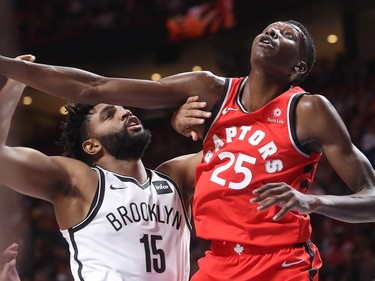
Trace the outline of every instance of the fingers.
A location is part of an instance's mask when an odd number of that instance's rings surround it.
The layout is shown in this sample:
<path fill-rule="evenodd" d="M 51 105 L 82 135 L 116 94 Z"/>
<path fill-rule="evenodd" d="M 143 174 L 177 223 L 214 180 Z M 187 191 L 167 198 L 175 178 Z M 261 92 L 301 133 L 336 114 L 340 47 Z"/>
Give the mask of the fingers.
<path fill-rule="evenodd" d="M 186 103 L 181 106 L 174 114 L 171 121 L 172 127 L 179 133 L 187 137 L 191 137 L 195 141 L 203 137 L 204 127 L 205 119 L 211 117 L 212 113 L 204 110 L 207 106 L 207 102 L 200 102 L 198 96 L 192 96 L 187 99 Z"/>
<path fill-rule="evenodd" d="M 20 55 L 15 58 L 15 59 L 19 60 L 23 60 L 27 61 L 34 62 L 36 58 L 34 58 L 36 57 L 30 54 L 23 54 L 25 55 Z"/>
<path fill-rule="evenodd" d="M 189 96 L 186 102 L 186 104 L 197 101 L 199 101 L 199 96 L 191 96 L 190 98 Z"/>
<path fill-rule="evenodd" d="M 199 98 L 198 96 L 194 96 L 188 98 L 186 103 L 180 108 L 185 111 L 186 111 L 186 115 L 190 117 L 199 118 L 207 118 L 211 117 L 211 112 L 202 110 L 203 109 L 207 107 L 207 103 L 205 102 L 199 102 Z"/>
<path fill-rule="evenodd" d="M 7 263 L 6 263 L 1 273 L 0 277 L 0 281 L 20 281 L 20 280 L 16 267 L 16 260 L 14 259 Z"/>
<path fill-rule="evenodd" d="M 14 243 L 8 247 L 1 253 L 0 258 L 1 263 L 5 263 L 10 261 L 11 260 L 16 258 L 18 249 L 18 244 Z"/>
<path fill-rule="evenodd" d="M 261 187 L 254 190 L 253 193 L 259 196 L 251 198 L 250 202 L 258 204 L 257 210 L 265 210 L 273 206 L 277 205 L 281 208 L 277 214 L 273 217 L 273 220 L 278 220 L 284 216 L 288 211 L 292 209 L 294 205 L 293 194 L 290 187 L 284 183 L 270 183 L 272 184 L 267 184 Z"/>
<path fill-rule="evenodd" d="M 200 125 L 204 123 L 206 121 L 202 118 L 189 117 L 185 117 L 184 120 L 181 121 L 181 124 L 184 124 L 186 126 L 191 126 Z"/>
<path fill-rule="evenodd" d="M 276 221 L 283 217 L 287 212 L 293 208 L 293 202 L 288 202 L 288 203 L 284 205 L 281 209 L 273 218 L 274 221 Z"/>
<path fill-rule="evenodd" d="M 191 131 L 191 137 L 193 141 L 198 141 L 199 137 L 198 133 L 195 131 Z"/>
<path fill-rule="evenodd" d="M 258 188 L 253 191 L 253 194 L 258 195 L 258 196 L 251 199 L 252 204 L 253 203 L 260 203 L 264 200 L 272 196 L 275 196 L 288 191 L 289 189 L 290 191 L 289 186 L 283 183 L 270 183 Z"/>

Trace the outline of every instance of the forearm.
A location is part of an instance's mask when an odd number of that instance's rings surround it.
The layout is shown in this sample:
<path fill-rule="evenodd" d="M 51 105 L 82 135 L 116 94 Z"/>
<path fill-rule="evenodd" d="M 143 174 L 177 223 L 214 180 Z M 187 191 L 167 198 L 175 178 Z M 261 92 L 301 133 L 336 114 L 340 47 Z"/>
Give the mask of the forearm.
<path fill-rule="evenodd" d="M 0 74 L 23 83 L 29 86 L 49 94 L 69 99 L 78 102 L 84 102 L 88 103 L 90 101 L 84 97 L 87 96 L 95 96 L 90 94 L 90 91 L 94 91 L 96 86 L 99 82 L 101 76 L 75 68 L 39 64 L 27 61 L 18 60 L 1 56 L 0 57 Z"/>
<path fill-rule="evenodd" d="M 0 144 L 1 146 L 5 145 L 6 140 L 8 136 L 12 117 L 25 87 L 25 85 L 16 81 L 9 79 L 1 90 L 0 93 Z"/>
<path fill-rule="evenodd" d="M 47 65 L 20 61 L 0 56 L 0 74 L 26 84 L 31 87 L 52 95 L 62 97 L 75 102 L 90 104 L 106 103 L 113 104 L 150 109 L 158 109 L 170 107 L 176 107 L 184 103 L 187 97 L 198 90 L 194 81 L 198 80 L 188 75 L 177 75 L 159 82 L 155 82 L 150 80 L 118 78 L 111 78 L 102 76 L 86 71 L 77 68 Z"/>
<path fill-rule="evenodd" d="M 357 193 L 352 195 L 340 196 L 328 195 L 316 196 L 317 202 L 317 206 L 314 212 L 334 219 L 350 223 L 358 223 L 375 222 L 375 192 L 374 188 L 367 188 Z"/>
<path fill-rule="evenodd" d="M 21 82 L 29 86 L 49 94 L 65 98 L 75 102 L 91 104 L 104 103 L 121 105 L 149 109 L 157 109 L 177 107 L 184 103 L 189 96 L 198 95 L 211 106 L 215 104 L 222 92 L 225 81 L 223 78 L 216 76 L 209 72 L 197 72 L 183 73 L 166 77 L 156 82 L 143 79 L 111 78 L 102 76 L 86 71 L 77 68 L 47 65 L 14 60 L 6 57 L 0 56 L 0 74 Z"/>

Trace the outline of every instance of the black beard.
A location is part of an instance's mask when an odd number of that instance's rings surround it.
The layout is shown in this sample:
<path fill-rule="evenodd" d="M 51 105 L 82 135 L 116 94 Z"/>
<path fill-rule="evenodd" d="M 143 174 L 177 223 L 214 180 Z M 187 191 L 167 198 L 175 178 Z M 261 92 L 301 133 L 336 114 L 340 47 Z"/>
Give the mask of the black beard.
<path fill-rule="evenodd" d="M 119 160 L 137 160 L 142 158 L 145 151 L 149 144 L 151 140 L 151 134 L 149 130 L 145 130 L 142 132 L 134 135 L 130 135 L 127 130 L 125 130 L 120 132 L 109 134 L 98 138 L 101 143 L 106 150 L 114 157 Z"/>

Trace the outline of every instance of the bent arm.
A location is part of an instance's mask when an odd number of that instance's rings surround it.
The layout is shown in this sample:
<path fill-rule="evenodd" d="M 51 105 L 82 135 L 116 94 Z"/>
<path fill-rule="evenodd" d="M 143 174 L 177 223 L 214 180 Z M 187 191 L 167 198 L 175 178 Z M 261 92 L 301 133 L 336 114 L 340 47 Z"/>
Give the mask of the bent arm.
<path fill-rule="evenodd" d="M 9 79 L 0 92 L 0 163 L 2 163 L 0 171 L 0 182 L 4 185 L 9 187 L 23 194 L 43 199 L 52 202 L 54 198 L 55 193 L 58 188 L 62 186 L 63 179 L 67 178 L 60 164 L 53 158 L 47 156 L 35 150 L 22 147 L 10 147 L 5 144 L 8 136 L 12 117 L 24 89 L 25 85 Z"/>
<path fill-rule="evenodd" d="M 375 174 L 369 161 L 352 143 L 348 132 L 341 118 L 329 101 L 320 96 L 302 98 L 297 114 L 300 118 L 301 124 L 296 127 L 300 129 L 299 134 L 303 136 L 302 139 L 309 139 L 318 144 L 332 167 L 341 178 L 354 192 L 354 194 L 345 196 L 334 196 L 330 195 L 316 196 L 316 206 L 314 212 L 336 219 L 347 222 L 371 222 L 375 221 Z M 307 102 L 303 102 L 304 98 Z"/>
<path fill-rule="evenodd" d="M 32 63 L 23 61 L 19 61 L 2 56 L 0 56 L 0 74 L 26 84 L 43 92 L 68 99 L 77 102 L 91 104 L 105 103 L 123 105 L 140 108 L 157 109 L 169 107 L 176 107 L 184 103 L 189 96 L 198 95 L 212 107 L 222 92 L 225 81 L 209 72 L 196 72 L 184 73 L 167 77 L 158 81 L 153 81 L 138 79 L 114 78 L 104 77 L 90 72 L 75 68 Z"/>

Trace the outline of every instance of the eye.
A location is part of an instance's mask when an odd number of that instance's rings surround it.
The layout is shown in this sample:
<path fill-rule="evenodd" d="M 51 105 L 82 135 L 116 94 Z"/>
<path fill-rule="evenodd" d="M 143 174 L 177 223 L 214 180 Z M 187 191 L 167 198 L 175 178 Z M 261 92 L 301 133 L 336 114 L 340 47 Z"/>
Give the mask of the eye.
<path fill-rule="evenodd" d="M 104 120 L 109 120 L 113 118 L 113 114 L 111 113 L 107 113 L 105 116 Z"/>
<path fill-rule="evenodd" d="M 289 39 L 295 39 L 295 37 L 294 33 L 290 31 L 286 31 L 285 33 L 284 31 L 284 36 Z"/>

